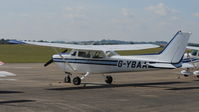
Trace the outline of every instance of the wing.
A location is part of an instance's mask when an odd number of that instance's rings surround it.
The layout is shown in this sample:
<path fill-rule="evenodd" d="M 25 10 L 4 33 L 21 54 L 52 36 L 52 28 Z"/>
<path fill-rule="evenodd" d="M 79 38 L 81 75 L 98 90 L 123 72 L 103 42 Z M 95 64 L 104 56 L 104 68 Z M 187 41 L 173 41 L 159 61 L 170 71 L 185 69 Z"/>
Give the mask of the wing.
<path fill-rule="evenodd" d="M 51 43 L 35 42 L 25 42 L 25 43 L 34 45 L 45 46 L 53 47 L 64 48 L 72 49 L 87 50 L 94 50 L 109 51 L 113 51 L 128 50 L 139 50 L 153 48 L 157 48 L 161 46 L 150 44 L 136 44 L 130 45 L 132 44 L 127 45 L 129 44 L 125 45 L 83 45 L 67 44 Z"/>
<path fill-rule="evenodd" d="M 195 50 L 199 50 L 199 47 L 187 46 L 187 49 Z"/>

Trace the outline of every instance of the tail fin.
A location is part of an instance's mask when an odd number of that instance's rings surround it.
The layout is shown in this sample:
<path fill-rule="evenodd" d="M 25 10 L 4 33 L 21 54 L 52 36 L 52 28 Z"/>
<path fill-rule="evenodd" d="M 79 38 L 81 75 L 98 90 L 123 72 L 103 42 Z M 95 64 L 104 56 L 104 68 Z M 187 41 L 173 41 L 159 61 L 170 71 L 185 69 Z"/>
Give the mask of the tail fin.
<path fill-rule="evenodd" d="M 178 31 L 173 38 L 160 53 L 160 55 L 158 57 L 159 60 L 161 60 L 171 63 L 179 63 L 181 60 L 184 54 L 186 47 L 188 43 L 189 38 L 191 34 L 190 32 L 184 32 Z"/>

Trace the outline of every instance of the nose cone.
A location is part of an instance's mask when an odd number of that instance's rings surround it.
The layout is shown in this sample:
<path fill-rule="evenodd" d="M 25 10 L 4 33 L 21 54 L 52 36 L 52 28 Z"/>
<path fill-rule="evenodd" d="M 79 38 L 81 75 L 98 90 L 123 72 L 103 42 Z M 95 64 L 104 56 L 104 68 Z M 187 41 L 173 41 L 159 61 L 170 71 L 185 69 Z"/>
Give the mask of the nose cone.
<path fill-rule="evenodd" d="M 62 57 L 58 54 L 55 54 L 51 57 L 54 59 L 60 58 Z"/>
<path fill-rule="evenodd" d="M 69 56 L 71 55 L 65 53 L 61 53 L 59 54 L 55 54 L 51 57 L 54 59 L 63 59 L 64 57 L 64 59 L 68 57 Z"/>

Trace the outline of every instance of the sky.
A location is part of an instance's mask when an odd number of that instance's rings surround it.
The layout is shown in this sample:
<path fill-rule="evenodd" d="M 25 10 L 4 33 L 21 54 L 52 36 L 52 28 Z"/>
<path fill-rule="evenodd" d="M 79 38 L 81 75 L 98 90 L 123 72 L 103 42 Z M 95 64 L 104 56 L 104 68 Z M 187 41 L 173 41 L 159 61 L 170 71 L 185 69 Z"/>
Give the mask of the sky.
<path fill-rule="evenodd" d="M 189 42 L 199 43 L 199 0 L 0 0 L 0 37 L 7 39 L 30 40 L 69 41 L 99 40 L 104 39 L 108 39 L 130 41 L 168 41 L 174 36 L 176 32 L 180 30 L 184 31 L 193 32 Z"/>

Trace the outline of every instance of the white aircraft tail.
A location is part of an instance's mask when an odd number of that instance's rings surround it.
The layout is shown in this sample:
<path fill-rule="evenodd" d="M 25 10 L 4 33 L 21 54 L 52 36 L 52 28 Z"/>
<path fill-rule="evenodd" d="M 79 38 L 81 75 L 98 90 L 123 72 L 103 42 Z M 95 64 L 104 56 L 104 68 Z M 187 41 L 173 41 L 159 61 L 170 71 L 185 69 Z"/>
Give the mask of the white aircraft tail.
<path fill-rule="evenodd" d="M 173 63 L 179 63 L 183 57 L 184 55 L 184 53 L 186 49 L 186 47 L 188 43 L 189 38 L 191 34 L 190 32 L 184 32 L 178 31 L 172 39 L 165 47 L 160 53 L 158 56 L 158 59 L 166 62 Z"/>

